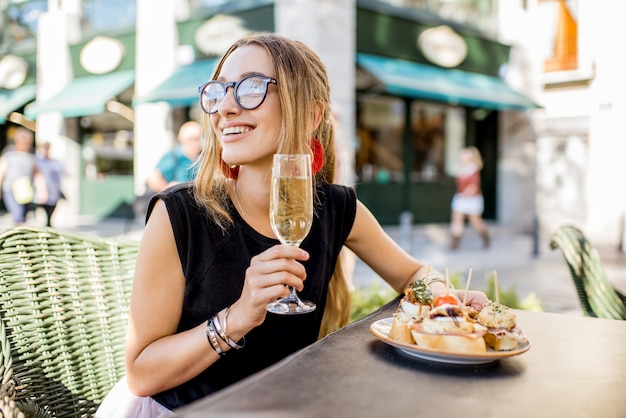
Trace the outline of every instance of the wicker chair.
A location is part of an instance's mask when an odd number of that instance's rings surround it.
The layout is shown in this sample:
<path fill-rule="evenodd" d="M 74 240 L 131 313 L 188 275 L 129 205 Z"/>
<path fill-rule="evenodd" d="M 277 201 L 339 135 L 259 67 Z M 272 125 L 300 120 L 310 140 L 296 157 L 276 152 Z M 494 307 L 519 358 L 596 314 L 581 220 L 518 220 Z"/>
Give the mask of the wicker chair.
<path fill-rule="evenodd" d="M 125 374 L 124 349 L 130 295 L 138 242 L 97 238 L 59 231 L 49 228 L 17 227 L 0 233 L 0 338 L 2 382 L 0 398 L 6 397 L 6 408 L 16 407 L 28 417 L 91 417 L 105 396 L 119 379 Z"/>
<path fill-rule="evenodd" d="M 12 363 L 12 359 L 10 351 L 10 345 L 7 338 L 6 331 L 3 321 L 0 321 L 0 409 L 0 418 L 25 418 L 24 412 L 18 407 L 14 401 L 17 383 L 13 375 Z"/>
<path fill-rule="evenodd" d="M 581 230 L 573 226 L 567 225 L 561 227 L 553 233 L 550 239 L 550 248 L 555 249 L 560 249 L 570 270 L 576 288 L 583 313 L 587 316 L 611 319 L 626 320 L 626 297 L 611 285 L 607 277 L 597 252 L 585 237 Z"/>

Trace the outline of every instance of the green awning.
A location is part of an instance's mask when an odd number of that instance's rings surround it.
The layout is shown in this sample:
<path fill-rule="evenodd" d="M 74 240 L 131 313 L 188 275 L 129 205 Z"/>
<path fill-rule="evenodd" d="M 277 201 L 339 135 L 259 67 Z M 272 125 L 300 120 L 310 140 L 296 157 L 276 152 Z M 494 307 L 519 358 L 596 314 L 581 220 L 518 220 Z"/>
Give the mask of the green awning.
<path fill-rule="evenodd" d="M 403 60 L 361 53 L 357 53 L 357 63 L 380 81 L 383 85 L 383 91 L 389 94 L 405 97 L 437 101 L 455 105 L 502 110 L 523 110 L 540 107 L 524 95 L 514 90 L 503 80 L 492 76 L 453 69 L 444 69 L 439 67 Z"/>
<path fill-rule="evenodd" d="M 6 122 L 6 118 L 9 114 L 35 98 L 36 92 L 36 87 L 33 83 L 29 85 L 22 86 L 12 90 L 0 89 L 0 125 Z"/>
<path fill-rule="evenodd" d="M 177 68 L 171 76 L 151 92 L 145 96 L 137 99 L 135 104 L 149 102 L 166 102 L 174 107 L 188 107 L 198 102 L 199 98 L 198 87 L 210 79 L 217 59 L 208 59 L 194 62 Z"/>
<path fill-rule="evenodd" d="M 25 108 L 25 114 L 28 118 L 35 119 L 39 113 L 57 111 L 67 118 L 98 114 L 105 111 L 107 102 L 116 97 L 134 83 L 134 70 L 125 70 L 102 75 L 86 76 L 76 78 L 62 91 L 48 100 L 41 102 L 32 103 Z"/>

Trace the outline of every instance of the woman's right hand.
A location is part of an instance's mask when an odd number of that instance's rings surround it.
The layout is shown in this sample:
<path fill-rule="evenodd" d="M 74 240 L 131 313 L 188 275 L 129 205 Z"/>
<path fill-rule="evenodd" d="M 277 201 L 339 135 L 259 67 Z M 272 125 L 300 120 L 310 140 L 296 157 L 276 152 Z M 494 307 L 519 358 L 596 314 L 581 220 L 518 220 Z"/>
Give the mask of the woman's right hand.
<path fill-rule="evenodd" d="M 297 247 L 285 245 L 276 245 L 253 257 L 247 270 L 244 285 L 240 299 L 231 308 L 229 323 L 229 329 L 231 323 L 235 324 L 235 316 L 239 319 L 247 318 L 247 321 L 251 321 L 253 327 L 262 324 L 266 315 L 266 304 L 278 298 L 287 296 L 289 292 L 288 285 L 299 291 L 303 289 L 303 282 L 306 278 L 306 271 L 301 261 L 309 260 L 309 253 Z"/>

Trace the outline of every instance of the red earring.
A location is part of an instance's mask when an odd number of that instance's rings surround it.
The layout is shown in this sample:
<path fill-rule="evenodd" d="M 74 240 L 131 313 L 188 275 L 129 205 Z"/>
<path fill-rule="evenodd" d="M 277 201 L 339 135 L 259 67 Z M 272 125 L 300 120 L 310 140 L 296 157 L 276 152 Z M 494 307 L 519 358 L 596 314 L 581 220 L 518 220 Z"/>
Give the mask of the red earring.
<path fill-rule="evenodd" d="M 311 142 L 311 146 L 313 154 L 312 169 L 314 175 L 318 173 L 322 169 L 324 162 L 324 156 L 323 149 L 322 145 L 318 139 L 312 138 Z"/>
<path fill-rule="evenodd" d="M 232 179 L 237 179 L 239 172 L 239 166 L 229 166 L 221 157 L 221 150 L 220 152 L 221 168 L 223 173 L 225 177 Z"/>

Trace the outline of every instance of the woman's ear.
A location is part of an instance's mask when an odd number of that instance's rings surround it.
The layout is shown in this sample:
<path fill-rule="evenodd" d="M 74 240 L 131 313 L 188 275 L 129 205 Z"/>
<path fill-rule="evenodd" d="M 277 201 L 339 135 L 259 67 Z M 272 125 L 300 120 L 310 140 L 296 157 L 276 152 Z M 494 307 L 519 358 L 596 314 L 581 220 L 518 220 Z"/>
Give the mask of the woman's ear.
<path fill-rule="evenodd" d="M 314 104 L 314 115 L 313 124 L 311 127 L 310 132 L 312 133 L 316 131 L 320 124 L 323 117 L 324 111 L 324 106 L 321 102 L 317 101 Z"/>

